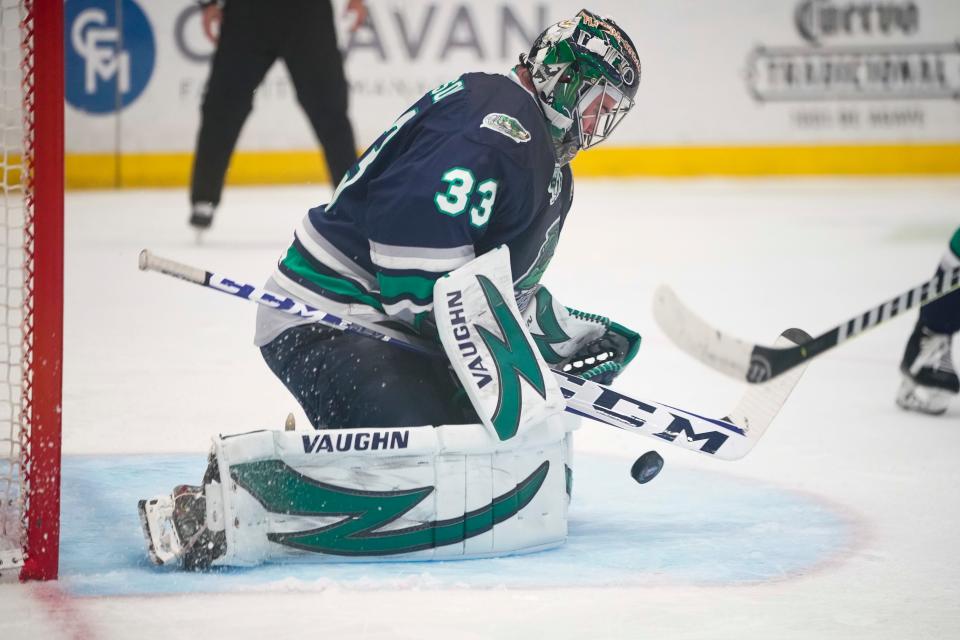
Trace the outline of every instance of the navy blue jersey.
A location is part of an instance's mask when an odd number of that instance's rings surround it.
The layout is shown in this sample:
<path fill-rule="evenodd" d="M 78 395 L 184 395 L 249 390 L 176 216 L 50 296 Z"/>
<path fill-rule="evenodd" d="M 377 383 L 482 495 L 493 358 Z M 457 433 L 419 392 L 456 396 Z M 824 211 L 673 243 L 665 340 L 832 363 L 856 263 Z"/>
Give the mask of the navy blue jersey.
<path fill-rule="evenodd" d="M 296 230 L 294 242 L 278 265 L 271 283 L 311 304 L 349 315 L 382 314 L 409 321 L 432 308 L 432 289 L 435 279 L 503 243 L 509 247 L 516 291 L 522 307 L 549 262 L 572 199 L 572 177 L 569 167 L 558 167 L 546 122 L 533 96 L 514 79 L 503 75 L 471 73 L 429 92 L 403 114 L 371 146 L 337 187 L 329 203 L 311 209 Z"/>

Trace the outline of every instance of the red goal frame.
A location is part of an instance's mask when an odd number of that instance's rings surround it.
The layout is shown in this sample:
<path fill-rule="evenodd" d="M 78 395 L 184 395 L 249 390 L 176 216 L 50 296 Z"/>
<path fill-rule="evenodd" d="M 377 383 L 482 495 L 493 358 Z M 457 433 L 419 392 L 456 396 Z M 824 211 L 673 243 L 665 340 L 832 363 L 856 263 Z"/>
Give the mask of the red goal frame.
<path fill-rule="evenodd" d="M 24 242 L 26 251 L 23 338 L 24 367 L 22 421 L 29 426 L 29 433 L 21 443 L 22 467 L 26 495 L 24 564 L 20 572 L 20 580 L 48 580 L 57 578 L 59 565 L 62 403 L 63 287 L 64 226 L 63 205 L 64 181 L 64 33 L 63 0 L 24 0 L 24 17 L 21 28 L 24 135 L 24 206 L 27 219 Z"/>

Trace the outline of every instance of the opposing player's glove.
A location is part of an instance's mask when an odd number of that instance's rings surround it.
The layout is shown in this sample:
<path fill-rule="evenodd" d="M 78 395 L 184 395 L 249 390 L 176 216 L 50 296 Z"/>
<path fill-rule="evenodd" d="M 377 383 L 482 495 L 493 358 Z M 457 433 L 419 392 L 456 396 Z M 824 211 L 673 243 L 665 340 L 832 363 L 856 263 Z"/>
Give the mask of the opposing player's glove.
<path fill-rule="evenodd" d="M 586 313 L 561 305 L 544 286 L 540 286 L 524 313 L 525 321 L 540 352 L 549 366 L 603 384 L 609 384 L 634 358 L 640 346 L 641 335 L 603 316 Z"/>

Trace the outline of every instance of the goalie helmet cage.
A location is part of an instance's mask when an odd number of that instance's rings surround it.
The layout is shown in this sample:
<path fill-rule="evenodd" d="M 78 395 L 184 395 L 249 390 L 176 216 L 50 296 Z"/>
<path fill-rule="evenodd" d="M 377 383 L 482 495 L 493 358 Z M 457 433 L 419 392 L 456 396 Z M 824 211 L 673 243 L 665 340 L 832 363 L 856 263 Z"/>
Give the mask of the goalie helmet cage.
<path fill-rule="evenodd" d="M 0 574 L 4 579 L 41 580 L 57 578 L 59 556 L 63 274 L 63 113 L 64 77 L 63 0 L 0 0 L 0 67 L 3 101 L 0 116 L 0 165 L 3 194 L 3 235 L 0 259 L 0 300 L 3 325 L 0 337 L 0 522 Z"/>

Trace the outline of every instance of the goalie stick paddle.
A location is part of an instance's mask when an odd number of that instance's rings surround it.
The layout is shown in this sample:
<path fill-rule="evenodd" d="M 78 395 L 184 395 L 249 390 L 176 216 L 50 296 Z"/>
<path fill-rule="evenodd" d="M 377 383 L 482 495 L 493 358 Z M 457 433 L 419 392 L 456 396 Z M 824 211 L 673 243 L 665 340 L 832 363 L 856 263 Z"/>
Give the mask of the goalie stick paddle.
<path fill-rule="evenodd" d="M 861 314 L 857 315 L 803 344 L 779 348 L 749 343 L 712 327 L 686 306 L 668 286 L 662 284 L 654 294 L 653 312 L 658 325 L 679 348 L 708 366 L 727 375 L 752 383 L 762 383 L 777 377 L 848 340 L 906 311 L 932 301 L 960 288 L 960 266 L 949 272 L 942 272 L 937 276 Z"/>
<path fill-rule="evenodd" d="M 800 367 L 775 385 L 750 387 L 735 409 L 725 418 L 715 419 L 669 405 L 633 398 L 610 388 L 562 371 L 553 370 L 565 399 L 568 412 L 620 429 L 653 437 L 676 446 L 726 460 L 740 459 L 752 449 L 783 405 L 803 371 Z M 438 345 L 386 326 L 349 320 L 304 303 L 225 276 L 154 255 L 144 249 L 139 256 L 139 269 L 146 271 L 155 271 L 347 332 L 358 334 L 432 357 L 445 357 Z M 795 340 L 804 339 L 805 334 L 790 333 Z"/>

